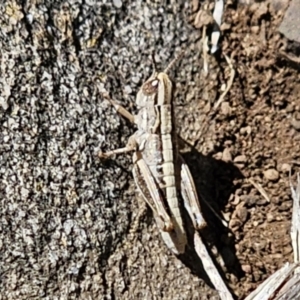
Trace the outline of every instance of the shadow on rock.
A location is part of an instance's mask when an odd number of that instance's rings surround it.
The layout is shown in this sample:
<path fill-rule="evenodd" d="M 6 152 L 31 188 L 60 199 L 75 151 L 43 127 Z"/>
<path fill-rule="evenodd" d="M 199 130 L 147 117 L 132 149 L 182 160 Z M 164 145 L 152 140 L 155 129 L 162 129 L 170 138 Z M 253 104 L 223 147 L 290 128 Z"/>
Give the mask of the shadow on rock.
<path fill-rule="evenodd" d="M 237 258 L 235 248 L 235 239 L 234 235 L 229 228 L 223 225 L 221 212 L 229 200 L 230 195 L 235 191 L 234 180 L 241 179 L 244 177 L 239 169 L 232 164 L 201 155 L 195 149 L 190 152 L 182 155 L 190 169 L 196 186 L 203 215 L 207 223 L 207 227 L 203 229 L 200 233 L 214 262 L 226 283 L 224 273 L 214 258 L 216 255 L 211 253 L 210 248 L 215 247 L 218 253 L 217 256 L 221 256 L 226 268 L 226 272 L 234 274 L 238 278 L 243 277 L 244 272 L 242 271 L 241 266 Z M 184 254 L 179 257 L 186 266 L 190 268 L 193 273 L 205 280 L 207 284 L 212 285 L 205 272 L 202 263 L 194 250 L 193 241 L 194 231 L 191 221 L 186 214 L 185 220 L 189 242 L 189 246 Z"/>

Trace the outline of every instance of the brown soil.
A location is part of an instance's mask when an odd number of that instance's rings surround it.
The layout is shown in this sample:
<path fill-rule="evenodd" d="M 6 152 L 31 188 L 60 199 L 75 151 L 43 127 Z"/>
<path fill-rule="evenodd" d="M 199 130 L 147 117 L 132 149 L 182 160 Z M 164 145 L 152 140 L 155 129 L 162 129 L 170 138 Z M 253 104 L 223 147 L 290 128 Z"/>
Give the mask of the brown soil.
<path fill-rule="evenodd" d="M 195 141 L 186 128 L 182 128 L 181 136 L 195 146 L 196 151 L 192 151 L 194 159 L 190 164 L 199 187 L 199 194 L 213 203 L 213 207 L 229 222 L 228 228 L 221 228 L 217 219 L 210 219 L 212 242 L 225 262 L 224 271 L 229 284 L 238 299 L 242 299 L 271 274 L 293 258 L 290 239 L 291 199 L 289 171 L 294 179 L 299 166 L 298 140 L 300 136 L 298 126 L 300 103 L 298 99 L 299 81 L 299 66 L 281 54 L 291 47 L 278 32 L 278 27 L 282 19 L 286 3 L 277 1 L 271 4 L 265 2 L 238 6 L 238 8 L 228 5 L 225 13 L 222 49 L 232 60 L 236 74 L 233 84 L 221 107 L 213 118 L 212 125 L 202 138 Z M 197 113 L 193 109 L 197 103 L 207 109 L 206 93 L 210 93 L 209 100 L 217 99 L 221 92 L 220 87 L 229 77 L 229 70 L 222 56 L 212 63 L 214 67 L 207 78 L 199 78 L 200 96 L 191 105 L 188 118 Z M 219 90 L 219 94 L 211 96 L 211 89 Z M 201 179 L 202 174 L 198 175 L 202 169 L 209 169 Z M 261 193 L 257 185 L 261 186 L 266 195 Z M 183 122 L 188 122 L 187 118 L 182 114 Z M 197 153 L 205 153 L 205 157 Z"/>

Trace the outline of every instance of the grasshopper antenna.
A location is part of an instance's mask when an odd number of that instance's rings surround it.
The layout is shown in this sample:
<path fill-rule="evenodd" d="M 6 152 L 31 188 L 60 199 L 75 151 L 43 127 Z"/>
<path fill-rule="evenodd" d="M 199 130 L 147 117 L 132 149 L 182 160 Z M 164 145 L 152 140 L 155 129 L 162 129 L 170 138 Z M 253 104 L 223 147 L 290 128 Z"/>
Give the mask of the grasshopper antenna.
<path fill-rule="evenodd" d="M 169 71 L 174 65 L 176 63 L 182 58 L 185 52 L 185 49 L 181 51 L 169 64 L 164 71 L 164 73 L 168 73 Z"/>
<path fill-rule="evenodd" d="M 154 72 L 153 70 L 153 74 L 157 73 L 157 65 L 155 59 L 155 50 L 153 50 L 151 55 L 151 59 L 152 65 Z"/>

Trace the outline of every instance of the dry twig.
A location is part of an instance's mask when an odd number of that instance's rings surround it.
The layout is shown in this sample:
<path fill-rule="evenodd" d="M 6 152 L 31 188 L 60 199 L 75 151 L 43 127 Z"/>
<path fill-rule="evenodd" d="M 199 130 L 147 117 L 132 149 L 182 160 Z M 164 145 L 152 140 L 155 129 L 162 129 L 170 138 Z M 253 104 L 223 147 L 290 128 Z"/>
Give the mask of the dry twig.
<path fill-rule="evenodd" d="M 264 189 L 260 184 L 255 182 L 251 179 L 248 179 L 248 180 L 258 191 L 267 201 L 268 202 L 270 202 L 270 199 L 268 195 Z"/>
<path fill-rule="evenodd" d="M 195 232 L 194 239 L 195 249 L 199 257 L 201 257 L 202 262 L 205 270 L 211 281 L 218 292 L 222 300 L 233 300 L 232 294 L 231 294 L 220 275 L 213 262 L 198 232 Z"/>

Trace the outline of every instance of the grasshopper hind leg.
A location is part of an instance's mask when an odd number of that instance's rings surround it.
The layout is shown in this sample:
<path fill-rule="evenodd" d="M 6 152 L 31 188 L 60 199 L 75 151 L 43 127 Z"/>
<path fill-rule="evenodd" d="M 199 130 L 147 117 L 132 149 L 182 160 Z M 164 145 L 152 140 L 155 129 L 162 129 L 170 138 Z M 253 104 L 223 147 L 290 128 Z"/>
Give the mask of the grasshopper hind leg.
<path fill-rule="evenodd" d="M 181 164 L 181 169 L 180 173 L 181 177 L 181 194 L 184 202 L 184 206 L 186 209 L 192 221 L 194 228 L 199 229 L 206 227 L 206 222 L 203 217 L 200 206 L 199 200 L 197 194 L 196 188 L 191 174 L 189 169 L 183 158 L 179 155 L 179 159 Z"/>
<path fill-rule="evenodd" d="M 159 228 L 164 231 L 169 231 L 173 230 L 173 224 L 171 219 L 168 214 L 164 205 L 163 199 L 158 186 L 153 177 L 151 172 L 149 168 L 143 159 L 138 159 L 135 163 L 133 170 L 133 176 L 137 187 L 140 193 L 144 199 L 148 204 L 158 219 L 157 220 Z"/>
<path fill-rule="evenodd" d="M 186 240 L 186 234 L 178 234 L 178 232 L 174 230 L 174 221 L 169 215 L 164 204 L 164 201 L 160 191 L 159 187 L 155 181 L 148 167 L 142 158 L 135 163 L 133 170 L 133 174 L 136 185 L 139 191 L 143 198 L 148 204 L 152 210 L 157 226 L 160 231 L 163 240 L 167 246 L 174 254 L 178 255 L 185 252 Z"/>

